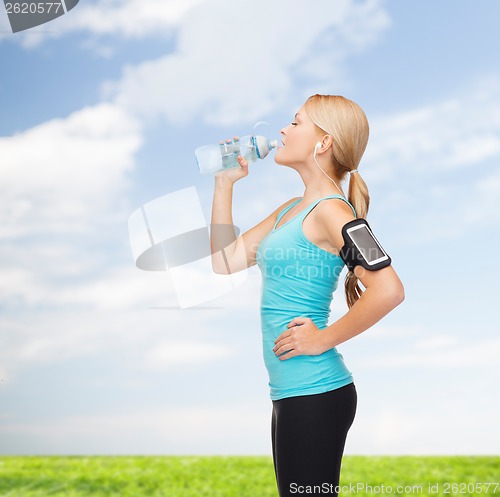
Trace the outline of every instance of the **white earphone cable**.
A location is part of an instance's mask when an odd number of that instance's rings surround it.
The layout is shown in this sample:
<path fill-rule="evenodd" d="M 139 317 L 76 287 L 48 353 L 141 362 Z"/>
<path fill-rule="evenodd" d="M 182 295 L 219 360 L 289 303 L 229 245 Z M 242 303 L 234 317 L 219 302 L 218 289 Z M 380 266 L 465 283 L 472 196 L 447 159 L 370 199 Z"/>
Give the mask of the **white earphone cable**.
<path fill-rule="evenodd" d="M 342 196 L 346 197 L 345 196 L 344 193 L 334 180 L 329 176 L 327 174 L 321 167 L 316 159 L 317 151 L 318 146 L 316 144 L 314 151 L 313 157 L 316 164 L 326 177 L 332 181 L 340 192 L 341 192 Z"/>

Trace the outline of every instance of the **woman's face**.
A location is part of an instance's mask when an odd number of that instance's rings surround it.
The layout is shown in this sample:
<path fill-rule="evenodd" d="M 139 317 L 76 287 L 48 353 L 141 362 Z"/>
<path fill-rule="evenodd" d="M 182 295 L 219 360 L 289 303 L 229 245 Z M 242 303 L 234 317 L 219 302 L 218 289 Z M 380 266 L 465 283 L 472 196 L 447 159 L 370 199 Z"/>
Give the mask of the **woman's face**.
<path fill-rule="evenodd" d="M 297 112 L 293 122 L 281 129 L 282 140 L 283 146 L 278 147 L 274 160 L 279 164 L 290 165 L 307 162 L 313 157 L 315 145 L 321 140 L 322 136 L 317 128 L 307 115 L 303 105 Z"/>

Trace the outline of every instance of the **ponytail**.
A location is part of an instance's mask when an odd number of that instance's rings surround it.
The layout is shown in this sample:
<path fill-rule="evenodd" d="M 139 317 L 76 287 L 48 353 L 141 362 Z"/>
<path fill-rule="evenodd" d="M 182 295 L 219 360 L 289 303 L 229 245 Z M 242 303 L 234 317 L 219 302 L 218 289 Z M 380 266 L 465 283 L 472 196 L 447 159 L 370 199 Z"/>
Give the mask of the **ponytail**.
<path fill-rule="evenodd" d="M 350 174 L 348 194 L 348 199 L 355 209 L 358 218 L 366 218 L 368 212 L 370 199 L 367 185 L 358 173 Z M 359 279 L 355 275 L 353 271 L 348 271 L 344 284 L 346 301 L 349 309 L 355 304 L 357 300 L 361 297 L 362 291 L 358 283 Z"/>

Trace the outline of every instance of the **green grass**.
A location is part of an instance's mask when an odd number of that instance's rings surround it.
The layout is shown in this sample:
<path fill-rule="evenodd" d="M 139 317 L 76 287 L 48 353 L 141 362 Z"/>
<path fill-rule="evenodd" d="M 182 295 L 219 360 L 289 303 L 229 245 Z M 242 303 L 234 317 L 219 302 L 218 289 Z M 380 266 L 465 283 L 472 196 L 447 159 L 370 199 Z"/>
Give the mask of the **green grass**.
<path fill-rule="evenodd" d="M 272 458 L 263 456 L 228 457 L 164 456 L 51 456 L 47 457 L 29 456 L 0 457 L 0 497 L 43 497 L 47 496 L 86 497 L 118 496 L 123 497 L 277 497 Z M 500 482 L 500 456 L 427 456 L 344 456 L 341 483 L 348 488 L 341 495 L 371 496 L 375 495 L 464 496 L 476 495 L 500 497 L 500 485 L 487 489 L 485 483 Z M 329 495 L 310 488 L 310 492 L 295 495 Z M 399 492 L 398 486 L 413 487 Z M 429 485 L 433 485 L 437 492 L 429 492 Z"/>

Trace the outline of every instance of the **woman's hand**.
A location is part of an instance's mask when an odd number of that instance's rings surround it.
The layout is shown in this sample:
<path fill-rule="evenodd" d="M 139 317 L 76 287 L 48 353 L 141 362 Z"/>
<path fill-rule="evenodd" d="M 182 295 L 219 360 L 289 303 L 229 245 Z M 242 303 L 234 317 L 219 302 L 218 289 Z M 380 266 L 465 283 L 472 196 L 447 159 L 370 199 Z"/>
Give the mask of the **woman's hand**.
<path fill-rule="evenodd" d="M 241 167 L 235 167 L 221 171 L 215 174 L 215 177 L 219 179 L 225 178 L 233 184 L 238 180 L 248 175 L 248 162 L 241 154 L 238 158 L 238 162 Z"/>
<path fill-rule="evenodd" d="M 285 360 L 300 355 L 320 355 L 328 349 L 323 339 L 324 335 L 310 318 L 302 317 L 295 317 L 288 325 L 288 329 L 277 338 L 274 343 L 276 344 L 273 351 L 280 360 Z"/>

